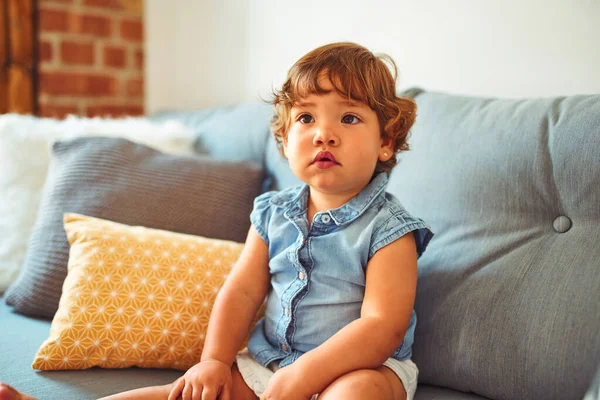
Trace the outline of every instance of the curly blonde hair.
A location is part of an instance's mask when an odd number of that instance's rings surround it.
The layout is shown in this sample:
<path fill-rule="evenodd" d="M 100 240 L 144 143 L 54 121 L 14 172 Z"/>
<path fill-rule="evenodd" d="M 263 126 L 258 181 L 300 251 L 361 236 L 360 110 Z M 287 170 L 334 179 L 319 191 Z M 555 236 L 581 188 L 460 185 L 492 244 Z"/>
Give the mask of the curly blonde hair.
<path fill-rule="evenodd" d="M 281 153 L 283 154 L 282 144 L 287 140 L 287 133 L 291 123 L 291 109 L 297 101 L 311 94 L 325 94 L 329 92 L 318 85 L 319 76 L 325 73 L 337 93 L 351 100 L 363 102 L 376 112 L 381 130 L 381 137 L 391 139 L 394 149 L 394 155 L 386 162 L 378 161 L 375 173 L 384 172 L 389 173 L 397 163 L 396 154 L 408 150 L 407 137 L 416 117 L 416 104 L 410 99 L 398 97 L 396 91 L 397 68 L 392 58 L 384 54 L 374 54 L 363 46 L 348 42 L 327 44 L 311 51 L 296 62 L 289 71 L 285 82 L 280 91 L 274 91 L 272 103 L 276 112 L 271 122 L 271 128 Z"/>

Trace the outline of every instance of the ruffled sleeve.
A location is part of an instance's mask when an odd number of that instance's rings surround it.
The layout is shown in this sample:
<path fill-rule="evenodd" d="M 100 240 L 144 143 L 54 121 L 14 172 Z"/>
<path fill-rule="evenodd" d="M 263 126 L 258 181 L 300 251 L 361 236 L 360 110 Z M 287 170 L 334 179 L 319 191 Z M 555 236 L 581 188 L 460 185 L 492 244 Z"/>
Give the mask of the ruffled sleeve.
<path fill-rule="evenodd" d="M 385 216 L 381 219 L 381 223 L 376 228 L 373 233 L 369 253 L 369 259 L 374 255 L 376 251 L 400 238 L 409 232 L 413 232 L 415 240 L 418 258 L 422 255 L 430 241 L 434 235 L 429 226 L 421 219 L 411 216 L 405 211 L 400 213 L 387 211 Z"/>
<path fill-rule="evenodd" d="M 277 191 L 270 191 L 265 193 L 264 193 L 255 198 L 253 208 L 250 215 L 250 219 L 253 226 L 257 232 L 268 246 L 269 243 L 268 232 L 268 227 L 271 216 L 271 204 L 270 200 Z"/>

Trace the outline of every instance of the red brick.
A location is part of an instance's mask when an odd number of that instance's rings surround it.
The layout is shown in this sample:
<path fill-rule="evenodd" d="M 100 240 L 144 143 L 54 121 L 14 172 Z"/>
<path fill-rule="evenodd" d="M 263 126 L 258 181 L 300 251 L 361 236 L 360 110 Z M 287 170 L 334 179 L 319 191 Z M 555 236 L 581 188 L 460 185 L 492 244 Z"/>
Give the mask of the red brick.
<path fill-rule="evenodd" d="M 115 96 L 118 94 L 119 86 L 116 78 L 108 75 L 59 72 L 41 72 L 39 79 L 39 89 L 40 93 L 60 96 L 78 96 L 83 97 L 106 96 Z"/>
<path fill-rule="evenodd" d="M 84 5 L 87 7 L 91 7 L 102 8 L 108 10 L 116 10 L 125 11 L 129 13 L 139 14 L 143 14 L 143 4 L 144 0 L 84 0 Z"/>
<path fill-rule="evenodd" d="M 144 95 L 144 82 L 142 78 L 132 78 L 127 81 L 126 88 L 126 93 L 128 97 L 143 97 Z"/>
<path fill-rule="evenodd" d="M 144 54 L 143 50 L 136 50 L 134 55 L 135 67 L 140 70 L 144 68 Z"/>
<path fill-rule="evenodd" d="M 118 0 L 85 0 L 84 5 L 88 7 L 95 7 L 104 8 L 108 9 L 121 10 L 125 9 L 122 2 Z"/>
<path fill-rule="evenodd" d="M 87 107 L 87 116 L 90 117 L 98 116 L 109 117 L 136 116 L 143 115 L 144 111 L 143 106 L 129 105 L 101 105 L 97 106 L 91 106 Z"/>
<path fill-rule="evenodd" d="M 51 61 L 53 57 L 53 53 L 52 44 L 51 42 L 41 40 L 39 44 L 38 53 L 38 57 L 40 62 Z"/>
<path fill-rule="evenodd" d="M 70 20 L 70 15 L 68 12 L 43 8 L 40 8 L 39 13 L 39 27 L 40 31 L 51 31 L 66 32 L 69 30 Z"/>
<path fill-rule="evenodd" d="M 69 41 L 62 41 L 60 47 L 61 61 L 67 64 L 92 65 L 95 63 L 95 50 L 93 42 L 89 42 L 81 43 Z"/>
<path fill-rule="evenodd" d="M 112 22 L 109 17 L 99 16 L 86 15 L 82 15 L 81 18 L 80 32 L 86 34 L 91 34 L 97 36 L 103 37 L 107 37 L 111 36 L 112 28 L 111 30 Z"/>
<path fill-rule="evenodd" d="M 112 22 L 110 18 L 103 16 L 85 15 L 64 11 L 45 8 L 41 8 L 39 12 L 39 23 L 40 31 L 73 33 L 78 34 L 88 34 L 100 37 L 107 37 L 111 36 L 112 30 Z"/>
<path fill-rule="evenodd" d="M 127 40 L 139 42 L 143 41 L 143 23 L 139 20 L 122 20 L 120 27 L 121 37 Z"/>
<path fill-rule="evenodd" d="M 61 119 L 71 114 L 77 115 L 79 112 L 77 105 L 61 105 L 43 104 L 39 104 L 39 116 L 44 117 L 57 118 Z"/>
<path fill-rule="evenodd" d="M 122 47 L 112 47 L 106 46 L 104 49 L 104 64 L 105 66 L 121 68 L 125 67 L 126 63 L 126 50 Z"/>

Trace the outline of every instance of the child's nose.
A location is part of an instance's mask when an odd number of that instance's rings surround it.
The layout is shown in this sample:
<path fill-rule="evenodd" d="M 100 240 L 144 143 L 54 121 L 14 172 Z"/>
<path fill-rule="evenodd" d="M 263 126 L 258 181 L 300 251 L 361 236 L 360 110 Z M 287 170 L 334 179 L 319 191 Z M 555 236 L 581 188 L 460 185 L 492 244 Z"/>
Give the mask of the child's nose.
<path fill-rule="evenodd" d="M 339 143 L 339 139 L 332 129 L 325 127 L 318 127 L 315 133 L 313 140 L 313 144 L 316 146 L 320 146 L 325 144 L 332 146 L 337 146 Z"/>

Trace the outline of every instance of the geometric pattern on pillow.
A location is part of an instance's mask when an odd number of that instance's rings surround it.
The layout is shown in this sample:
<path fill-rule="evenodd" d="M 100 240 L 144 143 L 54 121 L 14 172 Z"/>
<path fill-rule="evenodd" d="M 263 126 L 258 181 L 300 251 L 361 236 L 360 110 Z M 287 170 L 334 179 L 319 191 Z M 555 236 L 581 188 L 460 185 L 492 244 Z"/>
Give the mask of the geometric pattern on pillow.
<path fill-rule="evenodd" d="M 200 360 L 211 309 L 218 291 L 242 250 L 244 244 L 141 227 L 134 227 L 76 214 L 66 214 L 64 220 L 68 240 L 71 245 L 68 272 L 58 310 L 52 322 L 49 338 L 41 345 L 31 367 L 42 370 L 84 369 L 96 366 L 107 368 L 124 368 L 134 366 L 146 368 L 170 368 L 186 370 Z"/>

